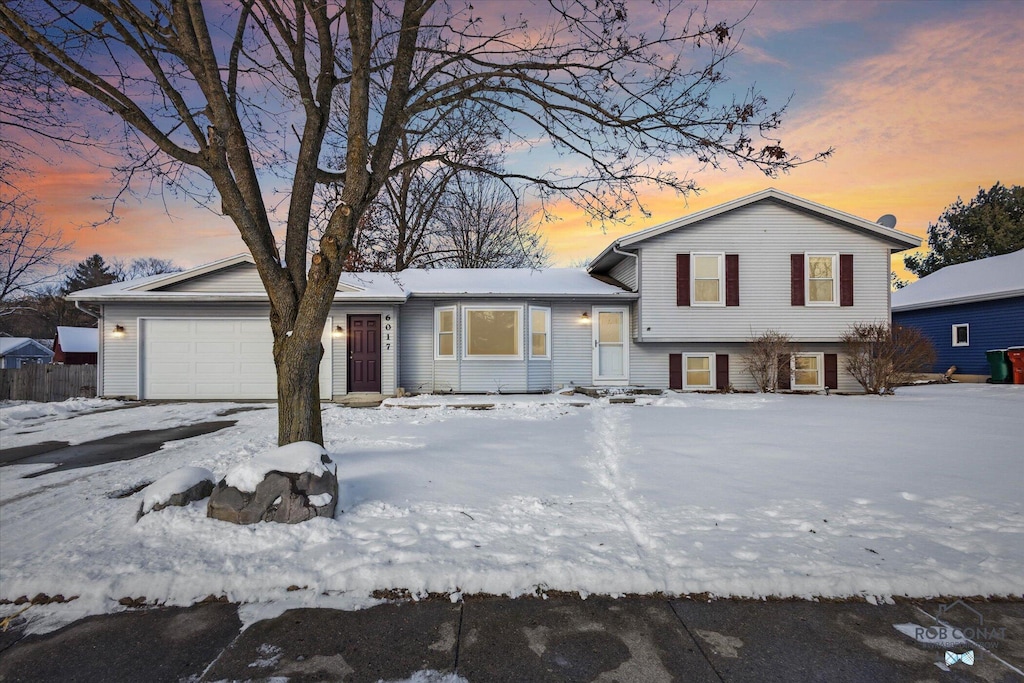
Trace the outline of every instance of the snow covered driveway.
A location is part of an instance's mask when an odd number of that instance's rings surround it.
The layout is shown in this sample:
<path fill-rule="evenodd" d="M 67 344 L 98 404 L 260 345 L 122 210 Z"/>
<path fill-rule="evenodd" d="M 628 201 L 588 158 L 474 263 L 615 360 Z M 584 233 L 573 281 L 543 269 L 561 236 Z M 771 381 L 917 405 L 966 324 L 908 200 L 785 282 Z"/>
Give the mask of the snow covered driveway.
<path fill-rule="evenodd" d="M 495 410 L 325 408 L 326 446 L 339 465 L 340 495 L 337 518 L 289 526 L 265 524 L 239 527 L 205 518 L 205 502 L 153 513 L 134 523 L 140 496 L 107 497 L 186 465 L 207 467 L 221 478 L 229 468 L 276 444 L 274 408 L 238 413 L 236 427 L 169 445 L 137 460 L 23 479 L 46 465 L 0 467 L 0 600 L 41 593 L 81 596 L 65 606 L 34 607 L 40 628 L 84 613 L 113 611 L 122 596 L 185 605 L 213 594 L 249 603 L 368 605 L 374 589 L 519 595 L 547 589 L 591 593 L 709 593 L 721 596 L 854 596 L 1021 595 L 1024 590 L 1024 386 L 951 385 L 904 388 L 894 397 L 671 394 L 623 406 L 588 400 L 579 408 L 558 397 L 499 397 Z M 230 404 L 171 404 L 71 416 L 22 435 L 16 415 L 3 415 L 5 448 L 46 440 L 66 441 L 191 419 L 207 419 Z"/>

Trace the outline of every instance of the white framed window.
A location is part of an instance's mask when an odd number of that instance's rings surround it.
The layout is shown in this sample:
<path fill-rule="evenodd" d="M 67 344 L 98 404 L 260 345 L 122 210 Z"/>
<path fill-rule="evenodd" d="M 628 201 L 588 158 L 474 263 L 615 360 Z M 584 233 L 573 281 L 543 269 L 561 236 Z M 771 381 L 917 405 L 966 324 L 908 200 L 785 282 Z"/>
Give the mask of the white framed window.
<path fill-rule="evenodd" d="M 519 360 L 523 359 L 522 344 L 522 323 L 521 319 L 523 311 L 521 306 L 464 306 L 463 311 L 463 358 L 472 359 Z"/>
<path fill-rule="evenodd" d="M 969 338 L 969 324 L 964 323 L 962 324 L 956 324 L 952 325 L 952 347 L 965 347 L 970 345 Z"/>
<path fill-rule="evenodd" d="M 550 309 L 546 307 L 529 306 L 530 322 L 530 359 L 549 359 L 551 355 L 550 348 L 550 322 L 551 318 Z"/>
<path fill-rule="evenodd" d="M 691 267 L 691 303 L 695 306 L 724 306 L 724 253 L 693 253 Z"/>
<path fill-rule="evenodd" d="M 810 306 L 835 306 L 839 304 L 838 293 L 838 253 L 807 253 L 805 256 L 806 304 Z"/>
<path fill-rule="evenodd" d="M 823 376 L 824 358 L 824 353 L 801 353 L 792 355 L 791 365 L 792 375 L 792 389 L 797 390 L 820 390 L 824 388 Z"/>
<path fill-rule="evenodd" d="M 456 310 L 454 306 L 435 308 L 434 331 L 434 359 L 455 359 L 455 330 Z"/>
<path fill-rule="evenodd" d="M 715 354 L 683 354 L 683 389 L 715 389 Z"/>

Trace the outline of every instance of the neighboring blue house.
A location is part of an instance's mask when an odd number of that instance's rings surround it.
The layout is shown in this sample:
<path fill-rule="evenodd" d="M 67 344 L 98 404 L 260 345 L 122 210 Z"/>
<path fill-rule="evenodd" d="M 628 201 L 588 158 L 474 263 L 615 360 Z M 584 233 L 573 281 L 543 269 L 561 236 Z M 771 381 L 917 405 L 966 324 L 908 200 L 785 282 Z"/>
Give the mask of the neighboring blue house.
<path fill-rule="evenodd" d="M 24 337 L 1 337 L 0 342 L 0 369 L 14 369 L 33 364 L 46 364 L 52 361 L 54 352 L 36 340 Z"/>
<path fill-rule="evenodd" d="M 991 375 L 985 351 L 1024 345 L 1024 250 L 946 267 L 892 293 L 892 318 L 894 323 L 920 329 L 935 345 L 937 357 L 933 372 L 945 372 L 951 365 L 956 365 L 958 374 Z"/>

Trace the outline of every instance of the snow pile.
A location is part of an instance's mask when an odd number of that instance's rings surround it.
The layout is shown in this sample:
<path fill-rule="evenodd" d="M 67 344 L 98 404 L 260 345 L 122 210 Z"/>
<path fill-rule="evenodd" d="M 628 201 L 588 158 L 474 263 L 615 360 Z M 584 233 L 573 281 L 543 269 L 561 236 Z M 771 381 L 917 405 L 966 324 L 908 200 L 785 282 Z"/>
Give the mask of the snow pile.
<path fill-rule="evenodd" d="M 369 606 L 375 590 L 406 589 L 412 594 L 535 594 L 555 590 L 594 594 L 654 593 L 758 597 L 931 597 L 943 595 L 1020 595 L 1024 584 L 1024 462 L 1019 455 L 1024 436 L 1024 386 L 960 384 L 901 388 L 894 397 L 672 394 L 625 406 L 595 400 L 580 408 L 528 399 L 485 411 L 441 409 L 352 409 L 330 405 L 322 412 L 326 446 L 339 471 L 338 514 L 298 524 L 228 525 L 206 517 L 203 505 L 173 507 L 135 522 L 140 497 L 109 498 L 99 493 L 129 489 L 175 467 L 195 464 L 219 474 L 241 467 L 255 484 L 271 469 L 320 469 L 322 449 L 307 444 L 296 457 L 281 457 L 270 409 L 238 413 L 236 427 L 168 445 L 160 452 L 130 461 L 21 479 L 40 466 L 10 465 L 0 471 L 0 600 L 39 594 L 80 596 L 69 604 L 37 605 L 29 611 L 36 633 L 85 614 L 117 611 L 119 598 L 143 596 L 167 605 L 188 605 L 212 594 L 273 611 L 273 604 Z M 84 433 L 126 431 L 215 415 L 217 404 L 167 404 L 76 417 L 15 438 L 39 442 Z"/>
<path fill-rule="evenodd" d="M 33 424 L 41 420 L 55 420 L 62 419 L 84 412 L 116 407 L 123 404 L 116 400 L 92 398 L 72 398 L 61 402 L 50 402 L 46 403 L 25 401 L 5 401 L 0 404 L 0 429 L 5 429 Z"/>
<path fill-rule="evenodd" d="M 169 501 L 172 495 L 183 492 L 204 481 L 216 482 L 215 476 L 209 469 L 192 466 L 187 466 L 175 470 L 165 475 L 145 488 L 142 492 L 142 506 L 141 511 L 144 515 L 149 512 L 157 505 L 164 505 Z"/>
<path fill-rule="evenodd" d="M 322 459 L 328 453 L 321 445 L 311 442 L 296 442 L 255 455 L 251 460 L 232 469 L 225 477 L 225 484 L 246 492 L 253 492 L 270 471 L 298 474 L 308 472 L 318 477 L 329 471 Z"/>

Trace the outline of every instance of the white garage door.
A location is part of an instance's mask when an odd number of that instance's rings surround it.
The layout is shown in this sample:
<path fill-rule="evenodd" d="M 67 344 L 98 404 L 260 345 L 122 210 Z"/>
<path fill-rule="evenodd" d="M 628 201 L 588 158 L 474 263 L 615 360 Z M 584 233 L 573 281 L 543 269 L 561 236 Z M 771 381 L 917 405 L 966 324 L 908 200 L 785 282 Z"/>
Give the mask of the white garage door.
<path fill-rule="evenodd" d="M 153 399 L 276 399 L 276 373 L 272 355 L 273 340 L 269 322 L 265 319 L 145 319 L 141 320 L 141 398 Z M 331 348 L 329 332 L 332 322 L 328 320 L 324 338 L 325 354 L 320 367 L 320 393 L 323 398 L 331 398 Z"/>

